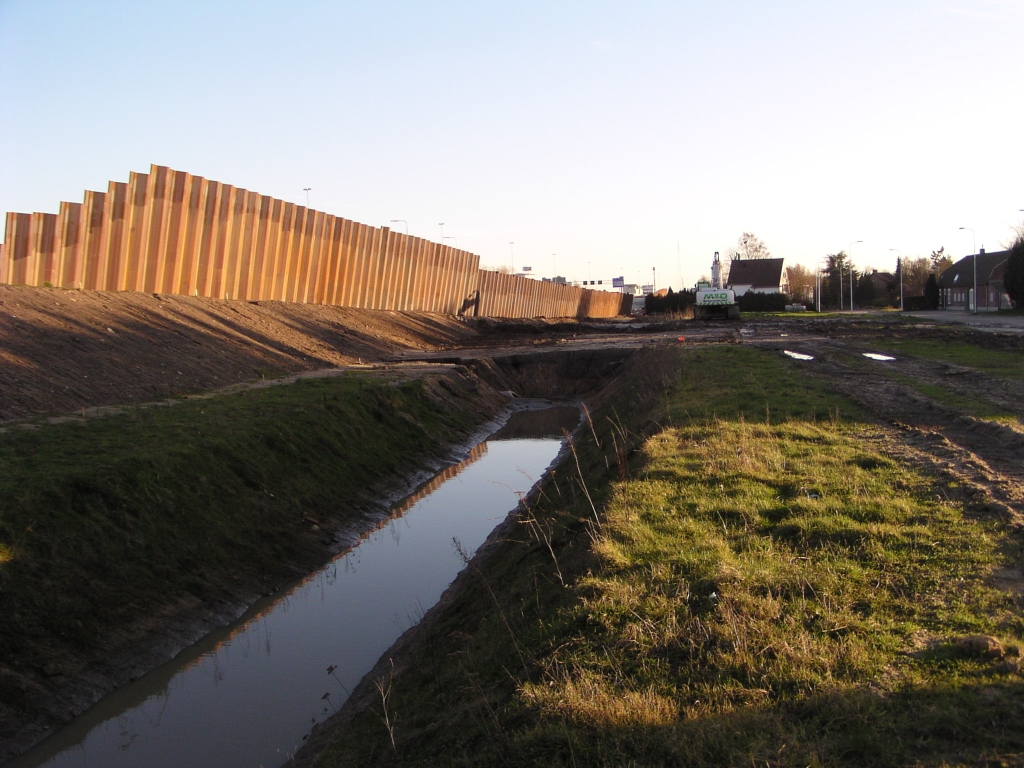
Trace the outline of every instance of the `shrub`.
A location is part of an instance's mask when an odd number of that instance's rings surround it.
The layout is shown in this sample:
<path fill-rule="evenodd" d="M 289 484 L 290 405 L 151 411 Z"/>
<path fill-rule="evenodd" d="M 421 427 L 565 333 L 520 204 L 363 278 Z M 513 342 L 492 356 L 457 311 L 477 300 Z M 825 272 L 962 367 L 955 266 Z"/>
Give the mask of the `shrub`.
<path fill-rule="evenodd" d="M 749 292 L 737 298 L 737 303 L 741 312 L 784 312 L 786 305 L 790 303 L 789 297 L 786 294 L 776 293 L 767 294 Z"/>
<path fill-rule="evenodd" d="M 925 286 L 924 295 L 925 302 L 927 310 L 934 310 L 938 308 L 940 299 L 940 293 L 935 274 L 932 272 L 929 276 Z"/>
<path fill-rule="evenodd" d="M 649 314 L 672 313 L 682 312 L 686 309 L 694 305 L 696 294 L 692 291 L 673 292 L 671 287 L 664 296 L 657 296 L 650 294 L 645 297 L 645 312 Z"/>
<path fill-rule="evenodd" d="M 1019 236 L 1011 248 L 1006 267 L 1004 279 L 1005 290 L 1017 308 L 1024 307 L 1024 236 Z"/>

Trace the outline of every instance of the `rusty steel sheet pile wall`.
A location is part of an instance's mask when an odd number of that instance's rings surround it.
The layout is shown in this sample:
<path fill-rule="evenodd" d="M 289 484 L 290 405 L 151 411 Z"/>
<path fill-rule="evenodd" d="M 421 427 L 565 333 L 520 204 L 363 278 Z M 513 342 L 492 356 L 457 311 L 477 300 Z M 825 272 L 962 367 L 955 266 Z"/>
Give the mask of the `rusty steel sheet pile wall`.
<path fill-rule="evenodd" d="M 131 173 L 127 183 L 110 181 L 107 192 L 86 191 L 82 203 L 62 202 L 58 213 L 7 213 L 5 241 L 0 247 L 0 283 L 80 289 L 180 294 L 223 299 L 288 301 L 385 310 L 403 310 L 501 317 L 609 317 L 628 313 L 632 296 L 567 286 L 479 269 L 479 256 L 438 243 L 363 224 L 154 164 L 148 174 Z"/>

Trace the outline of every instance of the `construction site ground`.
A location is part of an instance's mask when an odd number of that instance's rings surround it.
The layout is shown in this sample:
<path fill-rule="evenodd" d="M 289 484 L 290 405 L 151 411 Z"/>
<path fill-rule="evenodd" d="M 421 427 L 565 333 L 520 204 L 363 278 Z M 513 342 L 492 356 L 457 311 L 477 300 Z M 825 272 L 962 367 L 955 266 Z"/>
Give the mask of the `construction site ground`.
<path fill-rule="evenodd" d="M 0 286 L 0 425 L 100 411 L 106 407 L 138 404 L 292 379 L 293 375 L 326 375 L 339 368 L 383 366 L 415 376 L 428 364 L 552 349 L 591 349 L 669 344 L 740 343 L 809 354 L 807 374 L 825 377 L 885 422 L 900 426 L 908 444 L 927 445 L 944 456 L 960 455 L 958 466 L 974 465 L 1022 482 L 1021 449 L 1024 445 L 1024 378 L 1009 378 L 939 360 L 896 354 L 890 362 L 864 358 L 863 351 L 887 351 L 872 344 L 903 339 L 968 344 L 1024 356 L 1024 338 L 1014 324 L 1018 317 L 982 315 L 971 325 L 959 324 L 957 313 L 930 313 L 924 318 L 881 313 L 820 318 L 765 317 L 717 323 L 639 318 L 598 321 L 461 318 L 446 315 L 350 309 L 318 305 L 229 301 L 128 292 L 113 293 L 9 286 Z M 1002 482 L 1007 501 L 1023 492 Z M 977 417 L 979 407 L 1002 417 Z"/>
<path fill-rule="evenodd" d="M 0 430 L 34 426 L 46 421 L 97 415 L 126 406 L 210 396 L 222 390 L 259 386 L 356 367 L 417 376 L 438 366 L 485 358 L 547 350 L 590 350 L 667 345 L 737 344 L 757 346 L 780 356 L 792 351 L 812 358 L 792 363 L 858 402 L 877 422 L 888 453 L 936 475 L 951 496 L 963 497 L 972 509 L 1003 517 L 1020 530 L 1024 520 L 1024 362 L 1024 336 L 1014 327 L 955 325 L 940 317 L 915 318 L 888 313 L 825 317 L 760 316 L 729 323 L 641 318 L 600 321 L 507 320 L 339 308 L 318 305 L 228 301 L 126 292 L 114 293 L 0 286 Z M 1012 362 L 1004 371 L 987 370 L 984 365 L 964 365 L 920 350 L 965 345 Z M 999 574 L 1000 588 L 1024 596 L 1024 574 L 1019 563 Z M 882 353 L 894 359 L 874 360 L 863 353 Z"/>
<path fill-rule="evenodd" d="M 984 318 L 990 326 L 983 329 L 943 322 L 946 317 L 907 318 L 891 313 L 822 318 L 767 317 L 718 323 L 642 318 L 596 321 L 509 320 L 339 308 L 318 305 L 228 301 L 127 292 L 114 293 L 8 286 L 0 286 L 0 425 L 145 403 L 280 380 L 341 368 L 387 366 L 417 376 L 425 364 L 551 349 L 590 349 L 668 344 L 737 343 L 808 353 L 807 374 L 827 377 L 884 421 L 904 426 L 915 444 L 926 434 L 942 435 L 1014 474 L 1020 473 L 1020 449 L 1024 444 L 1024 381 L 946 362 L 897 354 L 895 360 L 878 362 L 862 356 L 876 342 L 902 339 L 965 343 L 1024 356 L 1024 338 L 1001 317 Z M 982 405 L 1004 418 L 980 418 L 970 413 Z M 936 387 L 949 396 L 936 397 Z"/>

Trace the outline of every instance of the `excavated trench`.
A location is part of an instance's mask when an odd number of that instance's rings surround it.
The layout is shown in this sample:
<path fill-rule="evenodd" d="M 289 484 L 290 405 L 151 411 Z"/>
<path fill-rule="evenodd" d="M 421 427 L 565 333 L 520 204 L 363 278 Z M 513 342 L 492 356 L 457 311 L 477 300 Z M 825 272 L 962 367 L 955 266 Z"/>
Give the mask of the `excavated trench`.
<path fill-rule="evenodd" d="M 240 617 L 181 650 L 174 658 L 112 692 L 9 764 L 13 768 L 35 766 L 198 765 L 281 765 L 297 750 L 311 727 L 334 712 L 392 642 L 434 604 L 474 552 L 560 456 L 565 431 L 575 429 L 583 402 L 600 398 L 621 371 L 633 349 L 564 350 L 437 362 L 448 372 L 435 381 L 455 398 L 495 400 L 494 392 L 503 393 L 508 405 L 455 450 L 432 477 L 404 475 L 394 486 L 419 480 L 417 490 L 396 503 L 394 494 L 381 494 L 376 513 L 364 518 L 358 531 L 350 524 L 334 534 L 340 549 L 324 567 L 251 604 Z"/>

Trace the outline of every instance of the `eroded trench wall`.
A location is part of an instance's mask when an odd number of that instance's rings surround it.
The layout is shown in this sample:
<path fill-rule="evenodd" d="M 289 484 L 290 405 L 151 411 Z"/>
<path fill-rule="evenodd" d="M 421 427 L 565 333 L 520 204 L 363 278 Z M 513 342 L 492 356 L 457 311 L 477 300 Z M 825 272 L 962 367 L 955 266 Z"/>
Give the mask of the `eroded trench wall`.
<path fill-rule="evenodd" d="M 478 255 L 416 237 L 367 225 L 155 164 L 148 174 L 131 173 L 127 183 L 110 181 L 107 192 L 86 191 L 82 203 L 61 202 L 59 213 L 7 213 L 5 241 L 0 247 L 0 283 L 111 291 L 126 290 L 244 300 L 274 300 L 374 309 L 421 311 L 499 317 L 608 317 L 630 313 L 631 295 L 559 285 L 480 269 Z"/>

